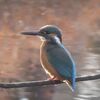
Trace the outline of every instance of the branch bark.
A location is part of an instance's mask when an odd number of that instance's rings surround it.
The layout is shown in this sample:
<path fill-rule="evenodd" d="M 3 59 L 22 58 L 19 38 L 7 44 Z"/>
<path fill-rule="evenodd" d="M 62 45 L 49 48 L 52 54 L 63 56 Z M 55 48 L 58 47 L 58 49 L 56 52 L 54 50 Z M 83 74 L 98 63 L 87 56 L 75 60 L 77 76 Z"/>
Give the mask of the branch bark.
<path fill-rule="evenodd" d="M 16 88 L 29 87 L 43 86 L 50 85 L 55 85 L 63 83 L 64 82 L 62 82 L 58 80 L 41 80 L 39 81 L 33 81 L 19 82 L 5 83 L 4 82 L 0 83 L 0 88 L 6 88 L 4 89 L 11 88 Z M 100 79 L 100 74 L 96 74 L 98 75 L 83 76 L 78 77 L 76 78 L 76 82 L 84 81 L 95 80 Z"/>

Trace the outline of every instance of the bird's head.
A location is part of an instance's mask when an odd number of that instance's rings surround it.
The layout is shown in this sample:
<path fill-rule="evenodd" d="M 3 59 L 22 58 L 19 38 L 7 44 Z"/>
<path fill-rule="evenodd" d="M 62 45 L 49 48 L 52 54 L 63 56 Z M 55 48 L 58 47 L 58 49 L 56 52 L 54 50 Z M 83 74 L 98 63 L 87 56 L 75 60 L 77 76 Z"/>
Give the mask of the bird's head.
<path fill-rule="evenodd" d="M 27 35 L 32 35 L 39 36 L 40 37 L 42 41 L 50 41 L 55 40 L 61 42 L 62 42 L 62 39 L 61 30 L 57 27 L 53 25 L 48 25 L 41 27 L 38 31 L 34 32 L 22 32 L 22 34 Z"/>

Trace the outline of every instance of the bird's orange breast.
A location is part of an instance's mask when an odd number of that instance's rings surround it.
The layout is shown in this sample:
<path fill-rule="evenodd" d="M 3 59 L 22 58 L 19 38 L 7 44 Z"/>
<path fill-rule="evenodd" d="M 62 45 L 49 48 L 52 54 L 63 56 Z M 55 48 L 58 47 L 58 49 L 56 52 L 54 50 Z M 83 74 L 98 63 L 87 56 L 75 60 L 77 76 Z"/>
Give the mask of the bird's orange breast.
<path fill-rule="evenodd" d="M 40 50 L 40 59 L 43 69 L 46 71 L 47 75 L 48 73 L 51 78 L 54 77 L 58 78 L 58 79 L 62 80 L 62 78 L 57 72 L 51 64 L 49 63 L 48 58 L 46 54 L 47 53 L 45 49 L 45 47 L 46 43 L 42 43 Z"/>

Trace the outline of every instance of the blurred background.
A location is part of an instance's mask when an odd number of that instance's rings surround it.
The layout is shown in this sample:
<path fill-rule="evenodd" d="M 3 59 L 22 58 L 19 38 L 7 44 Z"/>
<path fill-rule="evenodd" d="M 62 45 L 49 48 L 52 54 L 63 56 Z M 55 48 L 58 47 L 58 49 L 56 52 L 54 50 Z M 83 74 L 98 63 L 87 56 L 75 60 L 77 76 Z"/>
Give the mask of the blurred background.
<path fill-rule="evenodd" d="M 25 36 L 23 36 L 19 33 L 22 31 L 31 31 L 39 29 L 41 26 L 49 24 L 56 25 L 62 29 L 63 35 L 63 43 L 65 47 L 69 49 L 76 63 L 77 75 L 78 76 L 85 75 L 100 74 L 100 0 L 0 0 L 0 82 L 16 82 L 39 80 L 43 80 L 48 78 L 41 66 L 39 58 L 39 49 L 41 42 L 39 38 L 35 37 Z M 64 84 L 54 85 L 56 86 L 50 86 L 31 88 L 8 89 L 0 89 L 0 99 L 3 100 L 100 100 L 100 80 L 96 80 L 94 81 L 90 81 L 78 82 L 76 85 L 76 89 L 74 93 L 72 93 L 70 89 Z"/>

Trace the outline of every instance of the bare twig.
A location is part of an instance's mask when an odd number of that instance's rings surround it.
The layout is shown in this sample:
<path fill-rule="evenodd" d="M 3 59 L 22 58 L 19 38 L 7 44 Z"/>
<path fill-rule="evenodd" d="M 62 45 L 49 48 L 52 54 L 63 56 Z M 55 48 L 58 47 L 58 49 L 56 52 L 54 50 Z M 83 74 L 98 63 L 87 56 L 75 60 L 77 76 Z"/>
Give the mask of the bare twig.
<path fill-rule="evenodd" d="M 50 85 L 52 85 L 64 83 L 58 80 L 42 80 L 40 81 L 33 81 L 19 82 L 5 83 L 1 82 L 3 83 L 0 83 L 0 88 L 6 88 L 4 89 L 11 88 L 16 88 L 29 87 L 43 86 Z M 86 76 L 81 76 L 76 78 L 76 82 L 84 81 L 95 80 L 100 79 L 100 74 L 96 75 Z"/>

